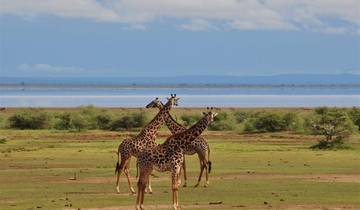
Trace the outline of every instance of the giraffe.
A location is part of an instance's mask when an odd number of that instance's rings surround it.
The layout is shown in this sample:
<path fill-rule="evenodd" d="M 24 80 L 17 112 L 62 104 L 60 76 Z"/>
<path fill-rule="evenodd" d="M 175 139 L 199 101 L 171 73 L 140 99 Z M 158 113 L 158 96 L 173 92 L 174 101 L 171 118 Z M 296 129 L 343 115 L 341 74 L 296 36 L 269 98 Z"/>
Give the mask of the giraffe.
<path fill-rule="evenodd" d="M 171 96 L 158 114 L 154 117 L 150 123 L 143 128 L 137 136 L 125 138 L 119 146 L 117 154 L 118 155 L 118 159 L 115 170 L 115 174 L 117 174 L 116 185 L 116 190 L 118 194 L 120 192 L 119 185 L 120 175 L 123 170 L 127 178 L 128 184 L 129 189 L 132 194 L 135 194 L 135 191 L 131 184 L 129 172 L 129 165 L 131 156 L 138 157 L 140 152 L 147 148 L 153 148 L 157 146 L 155 139 L 157 132 L 161 126 L 164 122 L 168 111 L 173 107 L 171 106 L 177 106 L 177 101 L 180 99 L 176 97 L 176 94 L 171 94 Z M 152 192 L 150 184 L 149 188 L 150 192 Z"/>
<path fill-rule="evenodd" d="M 137 185 L 138 187 L 138 192 L 136 204 L 136 209 L 144 210 L 144 205 L 143 207 L 145 189 L 147 184 L 148 178 L 153 169 L 155 169 L 160 172 L 170 171 L 172 180 L 172 195 L 173 207 L 175 210 L 179 209 L 178 193 L 179 183 L 180 170 L 183 162 L 184 152 L 183 152 L 187 145 L 196 139 L 206 128 L 214 119 L 217 114 L 213 110 L 208 108 L 208 111 L 204 114 L 203 118 L 194 125 L 188 129 L 183 132 L 177 133 L 171 136 L 163 143 L 154 148 L 150 148 L 145 150 L 139 154 L 138 158 L 138 162 L 140 170 L 140 174 Z"/>
<path fill-rule="evenodd" d="M 204 170 L 205 170 L 206 180 L 204 187 L 207 187 L 209 183 L 208 177 L 208 173 L 210 173 L 211 169 L 210 152 L 210 148 L 206 140 L 201 136 L 200 136 L 186 146 L 184 150 L 184 154 L 187 155 L 193 155 L 197 152 L 200 163 L 200 172 L 197 183 L 195 187 L 199 186 Z M 165 123 L 173 135 L 174 134 L 186 131 L 186 127 L 180 124 L 173 118 L 169 112 L 168 112 L 165 119 Z M 157 108 L 161 110 L 164 106 L 162 102 L 157 98 L 156 98 L 145 107 L 147 108 Z M 183 166 L 182 166 L 184 177 L 184 183 L 183 187 L 187 187 L 187 176 L 186 171 L 185 156 L 184 157 Z"/>

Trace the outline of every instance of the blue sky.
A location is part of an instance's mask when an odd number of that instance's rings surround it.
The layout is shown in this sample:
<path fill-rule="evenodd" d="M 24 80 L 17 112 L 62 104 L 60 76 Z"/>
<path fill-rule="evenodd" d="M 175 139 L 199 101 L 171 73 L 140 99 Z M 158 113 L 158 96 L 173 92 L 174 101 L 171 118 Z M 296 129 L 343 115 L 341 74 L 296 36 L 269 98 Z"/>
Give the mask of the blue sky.
<path fill-rule="evenodd" d="M 6 76 L 119 76 L 165 76 L 188 75 L 266 75 L 300 73 L 332 74 L 343 73 L 351 73 L 360 74 L 360 3 L 356 0 L 330 1 L 326 0 L 299 1 L 291 0 L 244 0 L 240 1 L 230 0 L 226 1 L 212 0 L 177 0 L 171 1 L 151 0 L 145 1 L 131 0 L 61 0 L 45 1 L 29 0 L 0 0 L 0 42 L 0 74 Z"/>

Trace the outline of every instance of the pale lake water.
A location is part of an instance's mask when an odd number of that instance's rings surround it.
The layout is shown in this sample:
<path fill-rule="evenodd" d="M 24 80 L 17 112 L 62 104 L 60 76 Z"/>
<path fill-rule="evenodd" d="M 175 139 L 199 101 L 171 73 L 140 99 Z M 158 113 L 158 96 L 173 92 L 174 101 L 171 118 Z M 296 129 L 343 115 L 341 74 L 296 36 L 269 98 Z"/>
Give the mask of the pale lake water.
<path fill-rule="evenodd" d="M 288 87 L 245 88 L 28 88 L 0 87 L 0 107 L 73 107 L 91 105 L 102 107 L 143 107 L 157 96 L 165 102 L 170 93 L 176 93 L 180 98 L 179 107 L 203 107 L 207 106 L 222 107 L 306 107 L 329 106 L 347 107 L 360 106 L 360 87 L 336 87 L 332 88 L 326 87 L 296 87 L 292 88 Z"/>

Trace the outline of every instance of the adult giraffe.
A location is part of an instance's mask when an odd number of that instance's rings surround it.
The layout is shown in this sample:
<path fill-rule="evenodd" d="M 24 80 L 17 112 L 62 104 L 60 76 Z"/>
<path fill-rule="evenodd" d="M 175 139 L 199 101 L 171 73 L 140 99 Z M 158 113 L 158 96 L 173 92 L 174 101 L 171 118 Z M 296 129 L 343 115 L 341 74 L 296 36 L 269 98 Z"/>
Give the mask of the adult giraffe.
<path fill-rule="evenodd" d="M 167 114 L 173 106 L 177 106 L 177 101 L 180 99 L 176 97 L 176 94 L 171 94 L 171 96 L 163 107 L 160 111 L 140 132 L 137 136 L 124 139 L 122 143 L 119 145 L 117 155 L 118 153 L 118 160 L 116 164 L 115 173 L 117 174 L 116 185 L 116 189 L 118 194 L 120 192 L 119 185 L 120 176 L 122 171 L 124 171 L 128 182 L 129 189 L 134 195 L 135 191 L 131 184 L 129 172 L 129 163 L 131 156 L 138 157 L 139 153 L 143 151 L 147 148 L 147 149 L 156 147 L 157 145 L 155 141 L 156 136 L 159 129 L 164 122 Z M 151 187 L 149 190 L 151 191 Z"/>
<path fill-rule="evenodd" d="M 185 147 L 184 152 L 185 155 L 194 155 L 197 152 L 200 163 L 200 172 L 197 183 L 194 187 L 198 187 L 200 183 L 204 171 L 205 169 L 206 181 L 204 187 L 207 187 L 209 183 L 208 174 L 211 170 L 210 152 L 210 148 L 208 144 L 205 139 L 201 135 Z M 173 135 L 174 134 L 186 131 L 186 127 L 177 122 L 171 115 L 169 111 L 165 119 L 165 123 Z M 157 98 L 156 98 L 145 107 L 147 108 L 157 108 L 161 110 L 164 106 L 162 102 Z M 183 164 L 182 169 L 183 167 L 184 179 L 184 183 L 183 187 L 187 187 L 187 176 L 186 171 L 185 156 L 184 157 Z"/>
<path fill-rule="evenodd" d="M 196 139 L 207 127 L 214 119 L 217 114 L 211 108 L 205 113 L 204 111 L 204 117 L 191 127 L 183 132 L 178 133 L 171 136 L 163 143 L 154 148 L 147 149 L 139 154 L 137 162 L 138 161 L 140 172 L 138 183 L 138 192 L 136 204 L 136 210 L 144 210 L 143 204 L 144 200 L 145 190 L 149 177 L 149 176 L 154 168 L 158 171 L 162 172 L 166 171 L 170 171 L 172 176 L 172 188 L 173 206 L 175 210 L 179 209 L 178 193 L 180 170 L 183 163 L 184 151 L 187 145 Z"/>

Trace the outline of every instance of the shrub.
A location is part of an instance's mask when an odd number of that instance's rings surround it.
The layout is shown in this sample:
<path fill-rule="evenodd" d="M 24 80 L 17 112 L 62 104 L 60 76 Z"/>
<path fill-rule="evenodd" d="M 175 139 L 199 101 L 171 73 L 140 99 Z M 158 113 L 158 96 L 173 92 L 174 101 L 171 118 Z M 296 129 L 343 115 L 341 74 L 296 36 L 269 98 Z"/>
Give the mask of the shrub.
<path fill-rule="evenodd" d="M 9 117 L 9 120 L 8 118 L 10 128 L 23 129 L 43 129 L 48 127 L 50 123 L 51 119 L 50 115 L 48 113 L 38 110 L 26 110 L 28 111 L 23 111 L 16 113 Z"/>
<path fill-rule="evenodd" d="M 104 111 L 103 112 L 96 115 L 95 118 L 96 123 L 96 127 L 100 129 L 109 129 L 111 123 L 113 118 L 112 114 L 108 112 Z"/>
<path fill-rule="evenodd" d="M 286 130 L 286 124 L 284 120 L 280 115 L 276 113 L 263 112 L 261 113 L 257 113 L 253 116 L 245 123 L 245 127 L 244 130 L 248 132 L 275 132 L 279 131 Z"/>
<path fill-rule="evenodd" d="M 183 121 L 185 126 L 191 126 L 193 125 L 201 119 L 201 115 L 185 115 L 187 114 L 181 116 L 181 120 Z"/>
<path fill-rule="evenodd" d="M 359 131 L 360 131 L 360 108 L 353 107 L 348 113 L 348 114 L 350 118 L 356 126 L 357 126 Z"/>
<path fill-rule="evenodd" d="M 298 130 L 301 126 L 301 121 L 297 114 L 293 112 L 288 112 L 282 116 L 282 118 L 284 122 L 285 130 L 289 131 L 293 131 Z"/>
<path fill-rule="evenodd" d="M 221 112 L 223 113 L 220 113 L 215 117 L 214 122 L 212 122 L 209 126 L 209 130 L 221 131 L 226 130 L 233 130 L 235 122 L 227 115 L 229 114 L 225 112 Z"/>
<path fill-rule="evenodd" d="M 344 139 L 345 139 L 352 133 L 354 126 L 352 122 L 349 118 L 346 112 L 343 109 L 322 107 L 315 110 L 315 115 L 309 120 L 311 128 L 314 134 L 322 135 L 326 138 L 322 140 L 311 148 L 315 148 L 324 149 L 331 148 L 337 145 L 343 144 Z"/>
<path fill-rule="evenodd" d="M 109 126 L 110 130 L 130 130 L 134 128 L 139 128 L 145 126 L 145 125 L 147 122 L 147 117 L 144 111 L 139 113 L 131 113 L 133 114 L 123 116 L 111 122 Z"/>
<path fill-rule="evenodd" d="M 249 114 L 245 112 L 235 112 L 234 114 L 236 122 L 239 123 L 243 123 L 249 116 Z"/>
<path fill-rule="evenodd" d="M 96 119 L 100 111 L 95 107 L 91 105 L 89 106 L 81 107 L 79 112 L 82 118 L 85 118 L 82 120 L 86 120 L 87 124 L 87 127 L 90 129 L 96 129 L 98 128 L 97 119 Z"/>
<path fill-rule="evenodd" d="M 321 140 L 316 144 L 310 147 L 312 149 L 349 149 L 349 147 L 345 145 L 344 141 L 340 138 L 336 138 L 335 140 L 331 141 Z"/>
<path fill-rule="evenodd" d="M 86 118 L 79 114 L 76 113 L 72 115 L 72 120 L 73 128 L 78 131 L 84 130 L 88 128 L 89 125 L 86 119 Z"/>
<path fill-rule="evenodd" d="M 54 128 L 60 130 L 75 130 L 80 131 L 86 129 L 88 126 L 88 124 L 86 120 L 83 116 L 78 113 L 72 113 L 66 112 L 57 116 L 57 120 L 55 124 Z"/>

